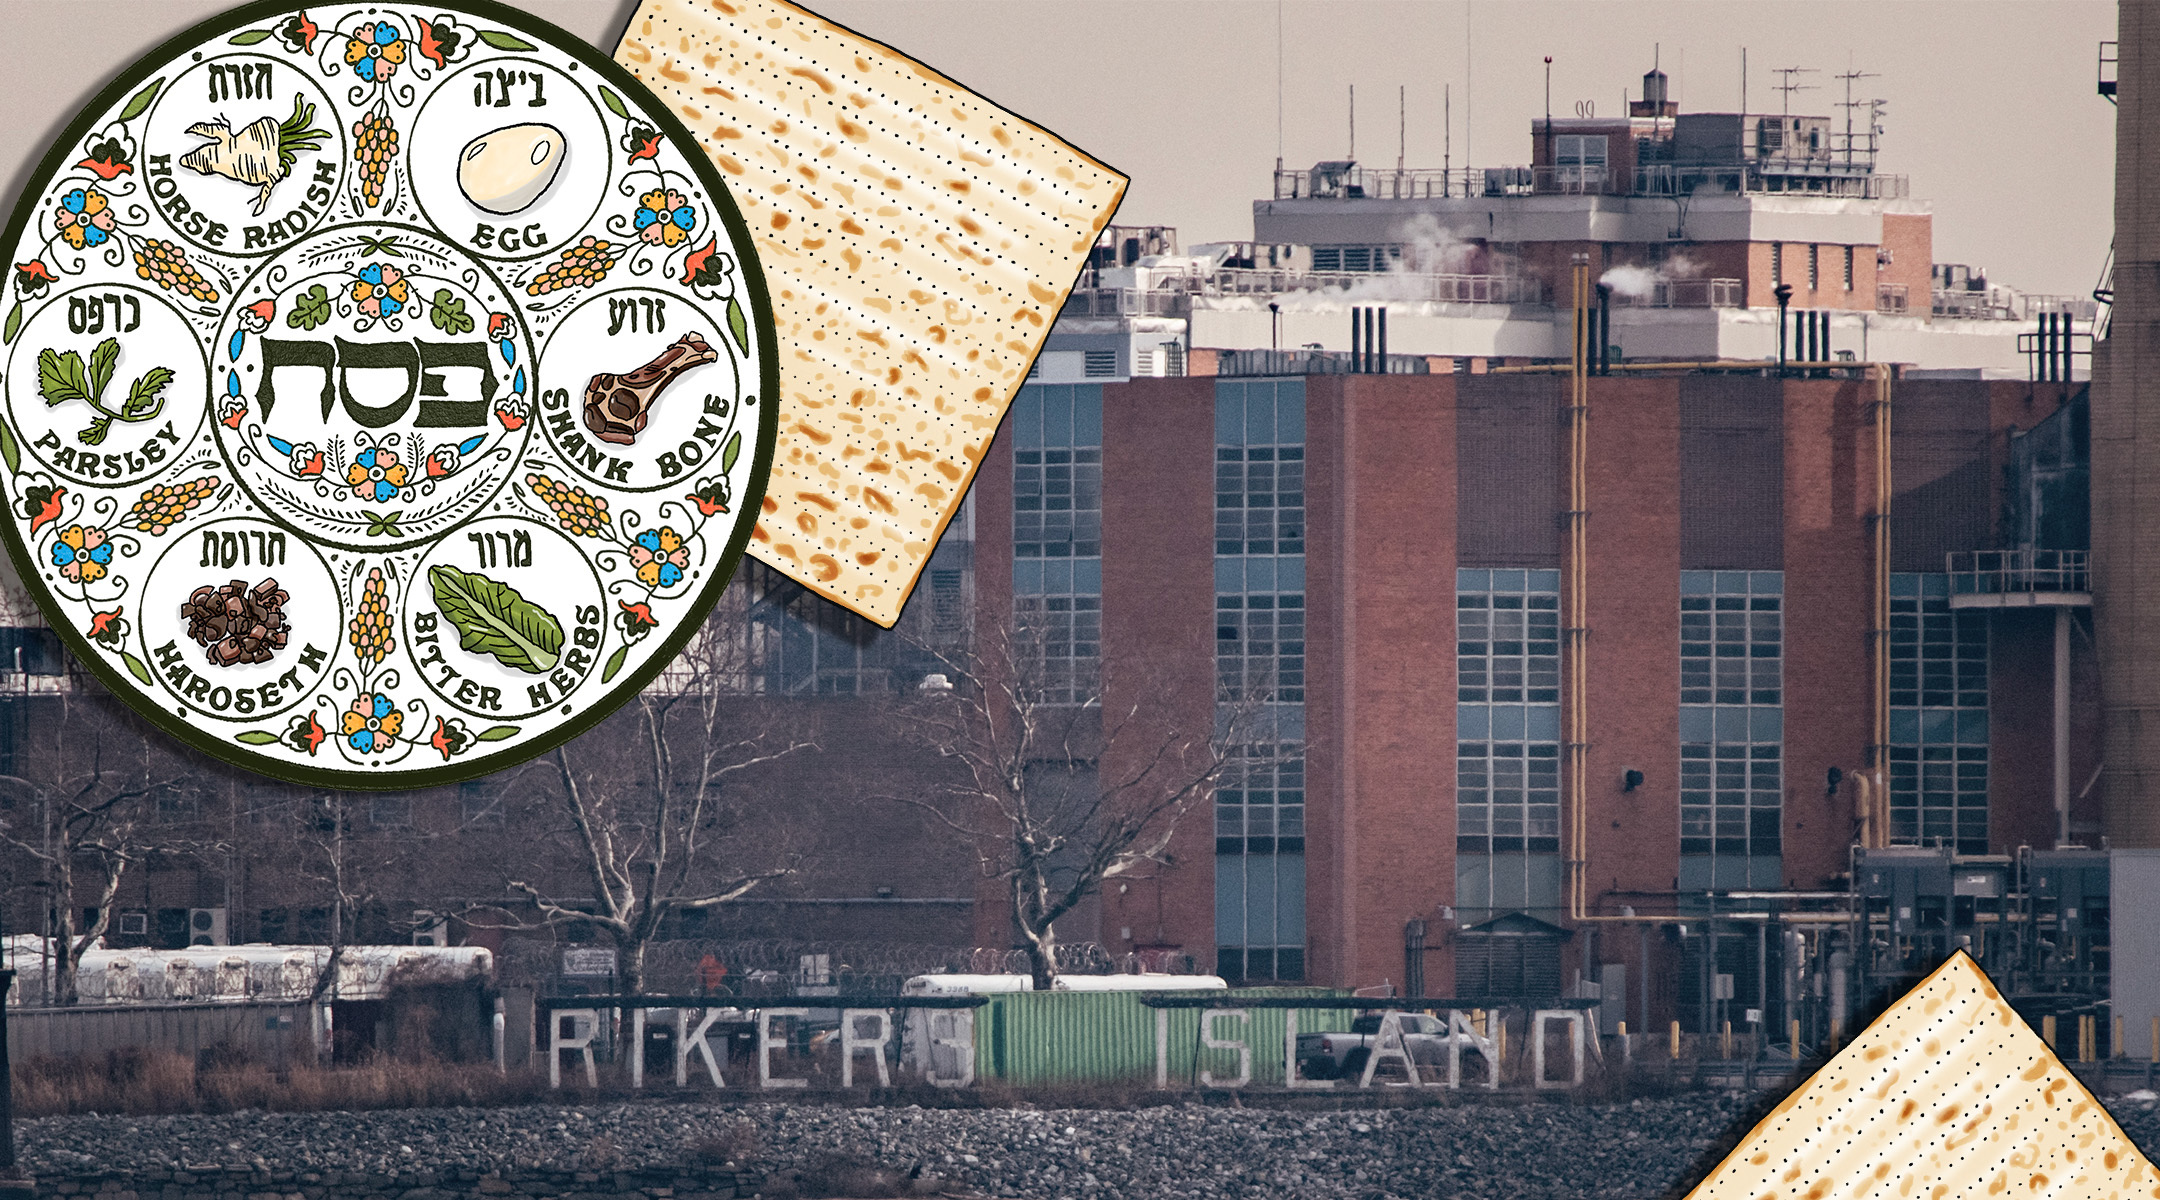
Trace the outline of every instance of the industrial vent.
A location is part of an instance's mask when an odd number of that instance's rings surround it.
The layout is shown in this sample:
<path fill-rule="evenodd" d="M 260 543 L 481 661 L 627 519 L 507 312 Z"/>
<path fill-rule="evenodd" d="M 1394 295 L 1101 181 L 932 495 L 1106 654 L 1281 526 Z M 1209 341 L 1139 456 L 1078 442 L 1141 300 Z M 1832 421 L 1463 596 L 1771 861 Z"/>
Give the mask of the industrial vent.
<path fill-rule="evenodd" d="M 1110 377 L 1116 375 L 1116 352 L 1112 350 L 1090 350 L 1084 352 L 1084 374 L 1088 377 Z"/>
<path fill-rule="evenodd" d="M 1534 1000 L 1561 996 L 1561 936 L 1557 930 L 1550 932 L 1464 931 L 1455 942 L 1456 993 L 1463 996 Z"/>
<path fill-rule="evenodd" d="M 221 907 L 192 909 L 189 913 L 188 944 L 195 946 L 220 946 L 229 944 L 227 932 L 227 910 Z"/>

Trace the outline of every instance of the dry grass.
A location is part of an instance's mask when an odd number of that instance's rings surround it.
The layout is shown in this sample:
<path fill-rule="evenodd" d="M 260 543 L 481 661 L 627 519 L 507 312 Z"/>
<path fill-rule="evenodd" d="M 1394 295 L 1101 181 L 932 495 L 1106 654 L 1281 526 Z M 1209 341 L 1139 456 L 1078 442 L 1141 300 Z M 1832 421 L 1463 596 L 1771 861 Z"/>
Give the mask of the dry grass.
<path fill-rule="evenodd" d="M 501 1075 L 489 1065 L 385 1061 L 350 1067 L 273 1067 L 228 1053 L 207 1053 L 201 1059 L 170 1052 L 132 1048 L 84 1058 L 38 1058 L 14 1065 L 14 1105 L 17 1116 L 30 1117 L 89 1113 L 141 1115 L 188 1112 L 356 1110 L 451 1106 L 489 1106 L 539 1101 L 549 1097 L 544 1076 L 524 1073 Z"/>

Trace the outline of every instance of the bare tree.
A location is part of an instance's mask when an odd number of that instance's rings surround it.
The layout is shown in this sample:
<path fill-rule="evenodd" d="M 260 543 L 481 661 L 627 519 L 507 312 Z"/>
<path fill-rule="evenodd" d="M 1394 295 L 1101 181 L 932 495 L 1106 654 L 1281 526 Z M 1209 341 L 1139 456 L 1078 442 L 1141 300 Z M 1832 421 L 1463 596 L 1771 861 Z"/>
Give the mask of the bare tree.
<path fill-rule="evenodd" d="M 52 916 L 49 978 L 56 1004 L 73 1006 L 78 996 L 75 964 L 109 929 L 113 904 L 127 871 L 155 853 L 185 852 L 200 848 L 157 820 L 156 800 L 179 792 L 180 778 L 139 732 L 128 727 L 107 698 L 63 689 L 50 698 L 56 753 L 27 755 L 18 766 L 26 775 L 0 776 L 0 785 L 29 801 L 30 820 L 0 816 L 0 839 L 31 860 Z M 79 924 L 79 875 L 88 872 L 95 917 Z"/>
<path fill-rule="evenodd" d="M 1148 667 L 1131 667 L 1115 705 L 1107 707 L 1100 673 L 1075 669 L 1071 660 L 1049 652 L 1056 637 L 1054 619 L 977 623 L 971 648 L 936 654 L 950 675 L 929 678 L 894 716 L 908 738 L 935 749 L 959 768 L 926 794 L 886 797 L 922 810 L 975 848 L 982 877 L 1004 885 L 1037 991 L 1050 989 L 1058 973 L 1058 923 L 1111 880 L 1166 863 L 1179 823 L 1233 773 L 1263 766 L 1281 753 L 1274 749 L 1267 690 L 1218 691 L 1215 705 L 1178 706 L 1168 681 L 1148 678 Z"/>
<path fill-rule="evenodd" d="M 671 915 L 720 907 L 773 880 L 795 873 L 796 861 L 752 816 L 747 783 L 756 770 L 817 746 L 782 733 L 776 705 L 743 696 L 749 650 L 730 614 L 714 618 L 663 676 L 611 720 L 535 765 L 553 776 L 553 787 L 527 792 L 544 811 L 529 827 L 541 830 L 540 872 L 510 878 L 507 888 L 528 903 L 530 914 L 512 913 L 506 923 L 515 927 L 584 927 L 614 944 L 619 984 L 627 994 L 644 990 L 646 953 Z"/>

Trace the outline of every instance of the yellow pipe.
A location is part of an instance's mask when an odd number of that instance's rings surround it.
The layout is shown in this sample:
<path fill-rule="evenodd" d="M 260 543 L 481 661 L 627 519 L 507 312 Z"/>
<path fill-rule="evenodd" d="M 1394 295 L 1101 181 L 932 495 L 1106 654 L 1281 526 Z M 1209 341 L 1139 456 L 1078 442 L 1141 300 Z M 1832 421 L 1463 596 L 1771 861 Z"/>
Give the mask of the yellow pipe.
<path fill-rule="evenodd" d="M 1605 369 L 1614 372 L 1645 372 L 1711 369 L 1774 370 L 1778 365 L 1776 360 L 1721 360 L 1669 361 L 1612 364 Z M 1506 365 L 1487 368 L 1486 374 L 1558 374 L 1574 371 L 1572 362 L 1568 364 L 1553 363 Z M 1888 368 L 1888 364 L 1842 360 L 1825 362 L 1787 362 L 1787 369 L 1823 369 L 1856 370 L 1875 368 Z"/>
<path fill-rule="evenodd" d="M 1573 264 L 1573 336 L 1571 344 L 1570 396 L 1567 408 L 1569 435 L 1569 501 L 1566 515 L 1569 535 L 1565 575 L 1563 669 L 1565 673 L 1565 781 L 1568 793 L 1566 865 L 1569 913 L 1577 921 L 1587 916 L 1587 761 L 1586 661 L 1587 484 L 1586 480 L 1588 399 L 1587 362 L 1591 283 L 1587 255 L 1576 255 Z"/>

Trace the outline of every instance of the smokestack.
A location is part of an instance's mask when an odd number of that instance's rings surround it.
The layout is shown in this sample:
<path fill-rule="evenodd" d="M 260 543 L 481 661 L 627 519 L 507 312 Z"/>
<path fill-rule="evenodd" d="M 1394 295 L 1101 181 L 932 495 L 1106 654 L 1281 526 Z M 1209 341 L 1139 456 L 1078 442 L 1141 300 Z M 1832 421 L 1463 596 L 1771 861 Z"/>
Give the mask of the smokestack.
<path fill-rule="evenodd" d="M 1376 309 L 1378 333 L 1376 359 L 1374 369 L 1376 373 L 1384 374 L 1388 371 L 1387 354 L 1387 309 L 1383 306 Z"/>
<path fill-rule="evenodd" d="M 1361 364 L 1363 347 L 1361 326 L 1363 310 L 1357 307 L 1351 307 L 1351 330 L 1349 371 L 1354 374 L 1362 370 Z"/>
<path fill-rule="evenodd" d="M 2138 488 L 2160 475 L 2160 432 L 2136 417 L 2160 406 L 2160 226 L 2151 221 L 2149 199 L 2160 187 L 2160 10 L 2144 4 L 2120 4 L 2115 186 L 2116 271 L 2109 338 L 2097 348 L 2093 359 L 2091 503 L 2093 610 L 2101 690 L 2104 836 L 2113 848 L 2160 848 L 2160 719 L 2160 670 L 2160 591 L 2140 584 L 2160 568 L 2160 525 L 2139 505 Z"/>
<path fill-rule="evenodd" d="M 1597 286 L 1598 307 L 1592 327 L 1595 340 L 1592 347 L 1595 375 L 1609 375 L 1610 366 L 1609 343 L 1610 303 L 1612 291 L 1611 287 L 1602 283 Z"/>

